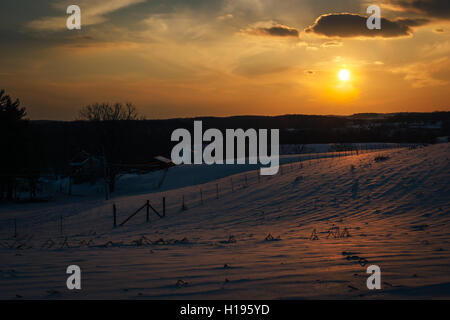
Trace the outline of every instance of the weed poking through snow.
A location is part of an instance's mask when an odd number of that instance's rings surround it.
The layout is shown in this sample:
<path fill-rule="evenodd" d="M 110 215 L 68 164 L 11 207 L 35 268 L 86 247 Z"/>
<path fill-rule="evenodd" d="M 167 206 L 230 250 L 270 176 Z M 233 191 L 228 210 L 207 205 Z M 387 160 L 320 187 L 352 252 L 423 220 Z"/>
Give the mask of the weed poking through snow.
<path fill-rule="evenodd" d="M 273 235 L 269 233 L 266 237 L 265 240 L 266 241 L 280 241 L 281 239 L 281 237 L 280 236 L 276 237 L 276 238 L 272 236 Z"/>

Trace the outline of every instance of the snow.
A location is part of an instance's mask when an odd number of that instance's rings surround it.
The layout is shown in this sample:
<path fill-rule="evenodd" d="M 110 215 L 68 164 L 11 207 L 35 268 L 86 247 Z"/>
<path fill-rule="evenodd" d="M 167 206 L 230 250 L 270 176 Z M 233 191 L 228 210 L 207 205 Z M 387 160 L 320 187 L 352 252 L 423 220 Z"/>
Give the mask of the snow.
<path fill-rule="evenodd" d="M 258 177 L 259 168 L 248 166 L 183 166 L 170 169 L 161 189 L 155 189 L 156 173 L 142 176 L 132 175 L 122 177 L 118 185 L 118 196 L 108 201 L 102 199 L 100 191 L 96 196 L 58 197 L 47 203 L 9 205 L 0 207 L 0 299 L 59 299 L 301 299 L 330 298 L 347 299 L 450 298 L 450 246 L 449 167 L 450 145 L 446 143 L 412 150 L 406 148 L 351 155 L 346 157 L 324 158 L 320 155 L 295 155 L 282 158 L 283 168 L 279 175 L 272 177 Z M 112 204 L 117 204 L 119 224 L 148 200 L 157 210 L 161 210 L 163 196 L 167 202 L 166 217 L 162 219 L 151 212 L 150 223 L 145 223 L 145 209 L 123 227 L 113 229 Z M 82 291 L 69 291 L 66 287 L 66 268 L 74 263 L 82 269 Z M 373 264 L 380 266 L 382 274 L 382 291 L 369 291 L 366 286 L 366 268 Z M 13 218 L 17 221 L 18 238 L 13 238 Z M 374 161 L 377 156 L 388 157 L 385 161 Z M 314 229 L 319 240 L 311 240 Z M 188 210 L 182 210 L 182 197 Z M 335 237 L 338 226 L 341 237 Z M 219 199 L 215 192 L 219 185 Z M 199 197 L 202 189 L 203 203 Z"/>

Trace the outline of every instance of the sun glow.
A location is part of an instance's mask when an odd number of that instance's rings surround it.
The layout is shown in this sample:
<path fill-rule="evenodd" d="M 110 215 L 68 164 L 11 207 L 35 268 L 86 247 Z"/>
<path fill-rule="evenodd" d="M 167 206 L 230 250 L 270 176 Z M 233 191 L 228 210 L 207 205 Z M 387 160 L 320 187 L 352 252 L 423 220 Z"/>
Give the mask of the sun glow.
<path fill-rule="evenodd" d="M 339 72 L 339 79 L 344 82 L 348 81 L 350 78 L 350 74 L 349 70 L 345 69 L 341 69 Z"/>

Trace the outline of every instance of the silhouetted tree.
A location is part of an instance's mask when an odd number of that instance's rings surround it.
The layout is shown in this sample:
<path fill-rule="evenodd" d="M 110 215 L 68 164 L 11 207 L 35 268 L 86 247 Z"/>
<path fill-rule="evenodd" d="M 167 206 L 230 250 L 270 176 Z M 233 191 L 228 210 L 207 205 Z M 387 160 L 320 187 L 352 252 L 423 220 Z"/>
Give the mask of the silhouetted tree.
<path fill-rule="evenodd" d="M 96 103 L 83 107 L 79 112 L 78 120 L 97 121 L 108 121 L 131 120 L 142 120 L 145 118 L 138 114 L 137 109 L 131 103 L 127 103 L 124 105 L 121 103 L 116 103 L 112 104 L 106 103 Z"/>
<path fill-rule="evenodd" d="M 15 182 L 18 176 L 24 172 L 24 165 L 26 161 L 27 151 L 27 136 L 28 122 L 23 118 L 27 115 L 25 108 L 21 108 L 19 100 L 13 101 L 10 96 L 6 95 L 4 90 L 0 90 L 0 148 L 1 152 L 0 161 L 0 200 L 12 200 L 14 191 Z"/>
<path fill-rule="evenodd" d="M 145 120 L 145 117 L 139 115 L 136 108 L 130 103 L 123 104 L 118 102 L 113 104 L 105 103 L 95 103 L 84 107 L 80 110 L 78 119 L 93 122 L 95 123 L 97 134 L 101 142 L 100 151 L 101 155 L 105 158 L 105 179 L 108 185 L 110 192 L 114 192 L 117 179 L 120 173 L 120 164 L 123 164 L 128 149 L 127 145 L 132 141 L 125 141 L 123 138 L 130 126 L 122 125 L 125 122 L 140 120 Z"/>

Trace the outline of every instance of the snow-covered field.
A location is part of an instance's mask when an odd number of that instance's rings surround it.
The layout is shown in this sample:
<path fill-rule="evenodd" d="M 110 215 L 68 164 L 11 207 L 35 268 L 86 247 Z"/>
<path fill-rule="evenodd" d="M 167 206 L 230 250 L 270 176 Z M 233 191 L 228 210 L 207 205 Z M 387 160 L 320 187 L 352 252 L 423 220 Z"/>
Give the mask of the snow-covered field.
<path fill-rule="evenodd" d="M 161 192 L 144 193 L 138 177 L 123 177 L 117 198 L 106 201 L 99 196 L 57 198 L 54 202 L 34 204 L 19 204 L 0 207 L 0 299 L 99 299 L 279 299 L 328 298 L 351 299 L 404 298 L 450 298 L 450 191 L 449 144 L 440 144 L 423 148 L 390 150 L 326 159 L 312 159 L 302 156 L 291 156 L 292 164 L 285 164 L 281 173 L 274 177 L 258 177 L 256 170 L 221 173 L 212 180 L 213 168 L 185 167 L 171 169 Z M 123 227 L 113 228 L 112 205 L 116 203 L 119 223 L 149 200 L 157 210 L 161 210 L 162 196 L 167 198 L 166 218 L 161 219 L 151 212 L 150 223 L 145 223 L 145 212 L 141 212 Z M 82 291 L 69 291 L 66 287 L 66 267 L 74 264 L 80 266 L 82 273 Z M 373 264 L 380 266 L 382 274 L 382 291 L 369 291 L 366 287 L 366 267 Z M 191 178 L 181 186 L 170 184 L 187 178 L 182 173 L 190 170 Z M 13 219 L 17 222 L 18 238 L 13 238 Z M 380 155 L 385 156 L 384 161 L 374 161 Z M 211 178 L 203 180 L 206 171 Z M 182 211 L 182 198 L 186 206 Z"/>

